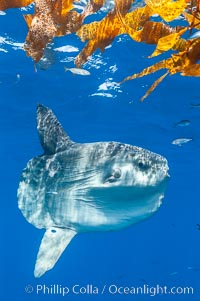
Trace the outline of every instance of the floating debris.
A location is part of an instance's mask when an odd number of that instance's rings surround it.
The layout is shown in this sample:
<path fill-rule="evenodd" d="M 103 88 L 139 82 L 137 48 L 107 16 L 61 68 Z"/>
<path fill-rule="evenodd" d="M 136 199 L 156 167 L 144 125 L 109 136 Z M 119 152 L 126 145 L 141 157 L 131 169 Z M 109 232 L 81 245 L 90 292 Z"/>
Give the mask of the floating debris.
<path fill-rule="evenodd" d="M 182 127 L 189 126 L 191 122 L 189 121 L 191 120 L 182 120 L 174 124 L 175 127 Z"/>
<path fill-rule="evenodd" d="M 181 146 L 183 146 L 181 145 L 189 142 L 193 140 L 190 138 L 179 138 L 172 141 L 173 146 L 174 145 Z"/>
<path fill-rule="evenodd" d="M 69 71 L 74 74 L 79 75 L 86 76 L 90 75 L 90 72 L 87 70 L 79 68 L 70 68 L 64 67 L 64 68 L 66 72 Z"/>
<path fill-rule="evenodd" d="M 20 82 L 21 76 L 19 73 L 15 75 L 17 76 L 16 77 L 15 84 L 18 84 Z"/>
<path fill-rule="evenodd" d="M 197 230 L 200 230 L 200 224 L 197 224 Z"/>

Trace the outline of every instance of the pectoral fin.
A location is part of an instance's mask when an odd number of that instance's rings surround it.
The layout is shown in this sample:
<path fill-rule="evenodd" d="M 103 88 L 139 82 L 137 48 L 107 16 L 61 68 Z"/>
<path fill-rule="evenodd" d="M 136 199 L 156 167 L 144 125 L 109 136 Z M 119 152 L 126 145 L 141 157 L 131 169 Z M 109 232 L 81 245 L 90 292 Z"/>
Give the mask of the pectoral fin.
<path fill-rule="evenodd" d="M 53 268 L 56 263 L 61 255 L 72 239 L 76 234 L 76 232 L 70 229 L 66 229 L 60 228 L 52 227 L 48 229 L 47 229 L 45 233 L 41 242 L 41 243 L 37 257 L 34 274 L 34 276 L 38 278 L 42 276 L 45 272 Z"/>

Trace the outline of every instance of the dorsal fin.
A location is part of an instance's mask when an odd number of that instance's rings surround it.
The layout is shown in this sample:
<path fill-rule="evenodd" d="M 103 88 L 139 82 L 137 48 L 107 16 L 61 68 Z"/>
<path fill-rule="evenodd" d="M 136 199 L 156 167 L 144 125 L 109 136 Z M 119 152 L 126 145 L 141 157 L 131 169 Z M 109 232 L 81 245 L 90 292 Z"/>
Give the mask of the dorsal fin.
<path fill-rule="evenodd" d="M 61 125 L 53 113 L 50 109 L 40 104 L 38 104 L 37 109 L 37 128 L 41 144 L 44 150 L 45 154 L 51 155 L 56 153 L 57 152 L 62 151 L 66 149 L 73 143 L 63 129 Z"/>

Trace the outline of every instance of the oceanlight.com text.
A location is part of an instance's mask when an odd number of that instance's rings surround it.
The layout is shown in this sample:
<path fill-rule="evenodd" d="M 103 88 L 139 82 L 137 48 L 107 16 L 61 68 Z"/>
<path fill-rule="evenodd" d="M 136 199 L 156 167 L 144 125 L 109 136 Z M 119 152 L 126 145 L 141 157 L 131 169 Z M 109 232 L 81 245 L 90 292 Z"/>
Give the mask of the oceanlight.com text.
<path fill-rule="evenodd" d="M 64 297 L 71 294 L 76 295 L 118 295 L 148 295 L 152 297 L 158 295 L 194 295 L 194 288 L 190 286 L 176 286 L 170 287 L 157 284 L 154 286 L 146 284 L 139 286 L 125 286 L 114 284 L 108 284 L 110 285 L 105 284 L 101 286 L 93 284 L 84 284 L 86 285 L 75 284 L 71 286 L 66 285 L 54 284 L 49 285 L 41 284 L 36 285 L 35 287 L 29 284 L 25 287 L 25 291 L 27 294 L 46 295 L 44 296 L 53 295 L 59 295 Z"/>

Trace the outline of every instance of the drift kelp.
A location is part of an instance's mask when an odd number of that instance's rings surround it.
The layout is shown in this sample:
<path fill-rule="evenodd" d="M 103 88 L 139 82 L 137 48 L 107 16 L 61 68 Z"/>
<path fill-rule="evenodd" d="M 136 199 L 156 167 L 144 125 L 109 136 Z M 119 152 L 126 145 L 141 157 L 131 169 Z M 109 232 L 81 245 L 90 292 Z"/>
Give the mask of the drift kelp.
<path fill-rule="evenodd" d="M 28 26 L 28 33 L 24 47 L 28 56 L 31 56 L 36 63 L 43 57 L 45 47 L 56 37 L 62 36 L 74 33 L 86 44 L 75 59 L 76 66 L 80 68 L 97 49 L 104 51 L 107 46 L 111 44 L 116 37 L 123 34 L 127 34 L 136 42 L 156 45 L 155 51 L 148 57 L 158 56 L 164 52 L 172 51 L 169 58 L 144 69 L 139 73 L 127 77 L 120 83 L 150 74 L 162 69 L 166 69 L 165 73 L 153 83 L 142 99 L 146 98 L 168 74 L 180 73 L 183 76 L 200 76 L 200 66 L 198 62 L 200 58 L 200 39 L 197 37 L 190 39 L 191 32 L 200 29 L 200 0 L 146 0 L 143 7 L 134 6 L 134 0 L 116 0 L 102 20 L 90 22 L 89 24 L 84 24 L 85 18 L 89 15 L 94 14 L 107 4 L 105 0 L 88 0 L 87 4 L 81 13 L 78 12 L 75 5 L 79 1 L 67 0 L 37 0 L 33 1 L 27 0 L 0 0 L 0 10 L 11 8 L 26 6 L 35 2 L 35 10 L 33 15 L 29 14 L 24 16 Z M 155 22 L 152 19 L 155 14 L 161 18 L 161 22 Z M 177 26 L 170 25 L 174 20 L 181 24 Z M 187 21 L 186 25 L 181 19 Z"/>

